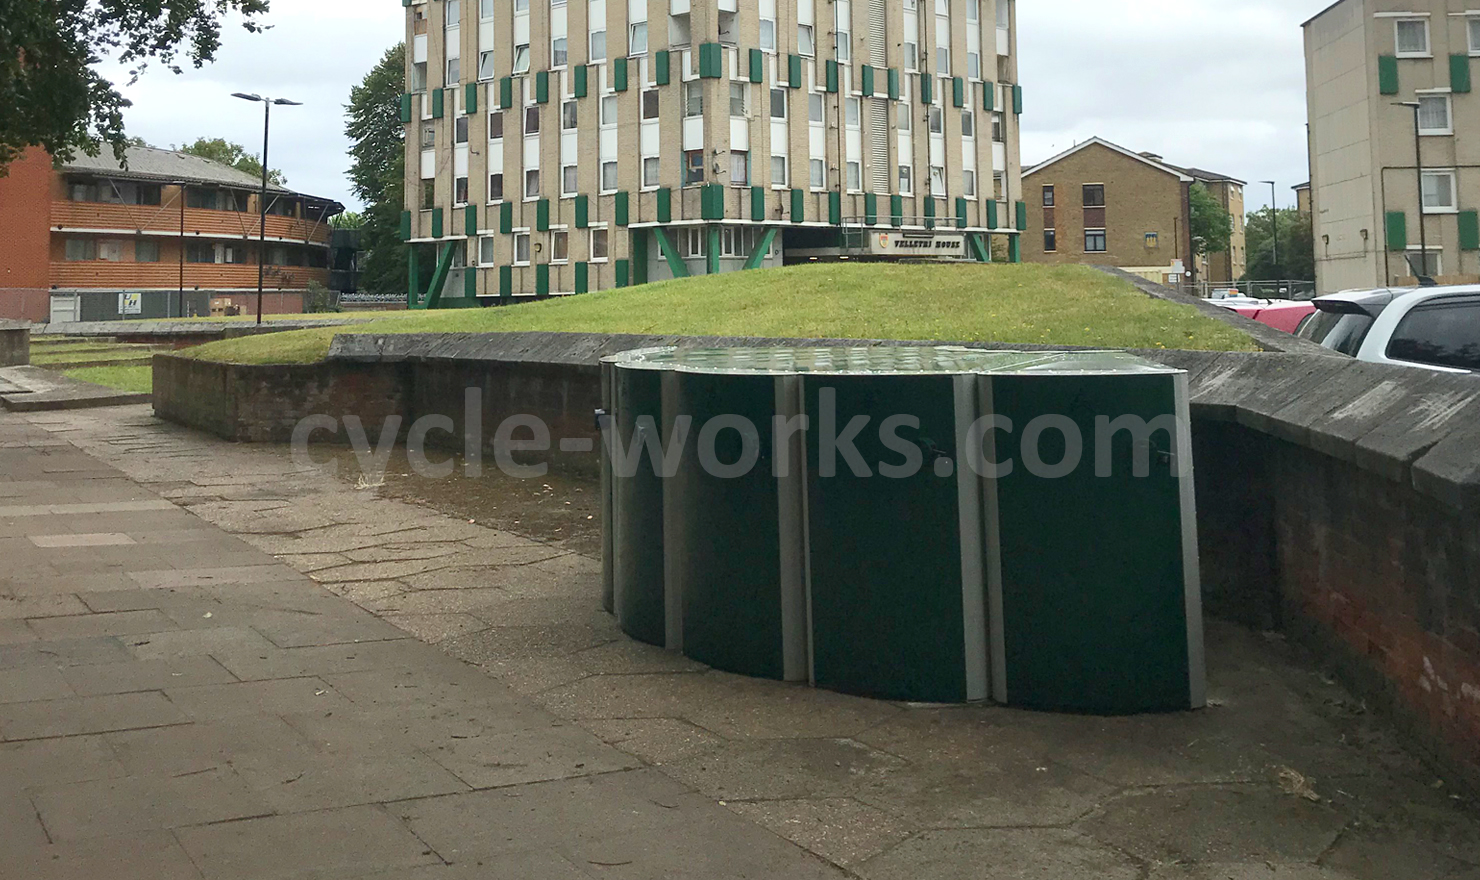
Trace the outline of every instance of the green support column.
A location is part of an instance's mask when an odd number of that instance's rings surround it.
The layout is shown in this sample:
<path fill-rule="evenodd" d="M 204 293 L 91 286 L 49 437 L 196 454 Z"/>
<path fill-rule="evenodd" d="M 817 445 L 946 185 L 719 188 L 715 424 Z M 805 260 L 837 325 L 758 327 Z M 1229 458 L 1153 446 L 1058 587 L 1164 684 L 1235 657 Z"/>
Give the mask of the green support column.
<path fill-rule="evenodd" d="M 505 304 L 511 303 L 513 298 L 512 287 L 512 267 L 507 265 L 499 267 L 499 283 L 498 294 L 502 302 Z"/>
<path fill-rule="evenodd" d="M 719 225 L 709 225 L 706 230 L 706 274 L 713 275 L 719 274 L 720 268 L 719 262 L 720 236 Z"/>
<path fill-rule="evenodd" d="M 631 267 L 630 282 L 635 285 L 647 284 L 648 279 L 649 247 L 649 237 L 645 229 L 632 230 L 631 237 Z M 618 286 L 628 286 L 624 283 Z"/>
<path fill-rule="evenodd" d="M 418 307 L 419 291 L 419 266 L 418 247 L 414 244 L 407 247 L 408 265 L 408 280 L 407 303 L 408 309 L 414 309 Z"/>
<path fill-rule="evenodd" d="M 1009 262 L 1014 263 L 1022 263 L 1021 240 L 1021 236 L 1016 234 L 1009 237 Z"/>
<path fill-rule="evenodd" d="M 420 307 L 428 310 L 438 308 L 442 295 L 442 289 L 446 283 L 453 259 L 455 242 L 449 242 L 445 246 L 439 259 L 438 264 L 425 298 Z"/>
<path fill-rule="evenodd" d="M 759 268 L 774 241 L 777 231 L 776 227 L 768 227 L 744 266 L 745 271 Z"/>
<path fill-rule="evenodd" d="M 656 239 L 674 278 L 685 278 L 689 276 L 686 265 L 679 255 L 676 248 L 670 240 L 662 227 L 653 227 L 653 234 Z"/>
<path fill-rule="evenodd" d="M 979 233 L 968 233 L 967 238 L 972 256 L 979 262 L 987 263 L 991 261 L 990 252 L 990 247 L 985 245 L 983 235 Z"/>

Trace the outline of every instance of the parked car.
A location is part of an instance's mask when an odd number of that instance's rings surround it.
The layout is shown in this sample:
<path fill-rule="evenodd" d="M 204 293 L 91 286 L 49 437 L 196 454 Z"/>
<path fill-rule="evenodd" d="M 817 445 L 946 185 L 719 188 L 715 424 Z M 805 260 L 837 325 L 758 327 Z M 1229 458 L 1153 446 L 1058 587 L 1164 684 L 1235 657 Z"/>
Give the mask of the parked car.
<path fill-rule="evenodd" d="M 1294 333 L 1303 320 L 1316 310 L 1311 301 L 1269 300 L 1239 296 L 1211 299 L 1212 304 L 1229 309 L 1237 313 L 1287 333 Z"/>
<path fill-rule="evenodd" d="M 1480 285 L 1410 288 L 1349 291 L 1314 299 L 1316 311 L 1300 325 L 1297 335 L 1333 350 L 1367 362 L 1397 364 L 1445 372 L 1480 372 Z"/>

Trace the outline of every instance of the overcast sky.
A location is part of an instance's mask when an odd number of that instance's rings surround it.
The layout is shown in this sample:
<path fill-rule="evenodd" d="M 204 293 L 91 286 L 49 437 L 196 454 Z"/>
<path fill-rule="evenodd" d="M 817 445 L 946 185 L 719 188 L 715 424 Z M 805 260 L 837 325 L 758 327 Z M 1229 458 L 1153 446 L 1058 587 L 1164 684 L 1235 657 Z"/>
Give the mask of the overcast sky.
<path fill-rule="evenodd" d="M 1300 23 L 1329 4 L 1327 0 L 1023 0 L 1019 3 L 1021 72 L 1026 98 L 1023 139 L 1025 165 L 1040 161 L 1096 135 L 1135 150 L 1157 152 L 1174 164 L 1195 166 L 1249 181 L 1249 209 L 1268 205 L 1268 187 L 1254 182 L 1275 178 L 1281 206 L 1292 204 L 1291 186 L 1306 179 L 1304 77 Z M 135 103 L 125 116 L 131 134 L 160 146 L 183 145 L 199 137 L 223 137 L 260 150 L 261 107 L 228 97 L 237 90 L 301 100 L 306 106 L 281 108 L 274 114 L 271 165 L 284 171 L 292 187 L 354 205 L 344 174 L 348 164 L 342 112 L 349 90 L 404 33 L 404 9 L 390 0 L 272 0 L 271 31 L 254 35 L 230 28 L 215 64 L 177 76 L 157 67 L 123 93 Z"/>

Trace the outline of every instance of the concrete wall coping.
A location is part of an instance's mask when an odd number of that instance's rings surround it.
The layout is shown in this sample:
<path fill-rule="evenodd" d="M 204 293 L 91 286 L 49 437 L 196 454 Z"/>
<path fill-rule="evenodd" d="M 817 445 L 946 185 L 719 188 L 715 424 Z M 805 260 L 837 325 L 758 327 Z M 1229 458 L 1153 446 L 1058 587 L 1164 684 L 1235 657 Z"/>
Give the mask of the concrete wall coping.
<path fill-rule="evenodd" d="M 1312 449 L 1397 481 L 1459 509 L 1480 509 L 1480 377 L 1360 362 L 1321 350 L 1322 354 L 1134 350 L 1136 354 L 1188 371 L 1194 411 L 1199 418 L 1235 422 L 1286 441 Z M 645 347 L 955 345 L 988 350 L 1056 350 L 1064 347 L 980 343 L 733 337 L 695 337 L 622 334 L 520 332 L 497 334 L 448 334 L 336 335 L 327 360 L 342 363 L 393 363 L 455 361 L 554 365 L 594 370 L 603 356 Z"/>
<path fill-rule="evenodd" d="M 7 319 L 0 319 L 0 331 L 12 331 L 33 330 L 32 324 L 28 321 Z"/>
<path fill-rule="evenodd" d="M 348 317 L 350 318 L 273 320 L 260 325 L 246 321 L 186 321 L 174 320 L 59 322 L 37 326 L 33 331 L 39 334 L 89 337 L 102 336 L 110 337 L 123 336 L 133 338 L 153 336 L 162 338 L 210 336 L 220 338 L 229 338 L 329 326 L 346 326 L 373 320 L 366 317 Z"/>

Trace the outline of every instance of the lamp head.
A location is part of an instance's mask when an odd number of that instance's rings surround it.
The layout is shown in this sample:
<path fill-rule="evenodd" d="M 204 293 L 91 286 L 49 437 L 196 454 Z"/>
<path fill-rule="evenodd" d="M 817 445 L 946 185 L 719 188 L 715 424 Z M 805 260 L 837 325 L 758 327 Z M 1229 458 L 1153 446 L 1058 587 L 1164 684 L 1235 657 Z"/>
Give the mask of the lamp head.
<path fill-rule="evenodd" d="M 264 100 L 261 96 L 254 94 L 239 93 L 232 93 L 232 97 L 255 102 L 260 102 Z"/>
<path fill-rule="evenodd" d="M 1412 109 L 1420 109 L 1422 106 L 1420 102 L 1414 101 L 1406 101 L 1402 102 L 1393 102 L 1393 106 L 1397 106 L 1406 107 Z"/>
<path fill-rule="evenodd" d="M 272 101 L 273 105 L 286 106 L 302 106 L 301 102 L 291 101 L 293 100 L 279 98 Z"/>

